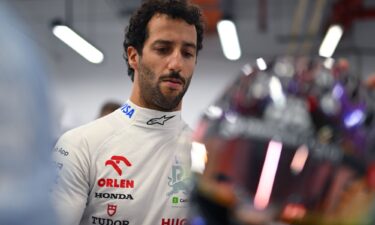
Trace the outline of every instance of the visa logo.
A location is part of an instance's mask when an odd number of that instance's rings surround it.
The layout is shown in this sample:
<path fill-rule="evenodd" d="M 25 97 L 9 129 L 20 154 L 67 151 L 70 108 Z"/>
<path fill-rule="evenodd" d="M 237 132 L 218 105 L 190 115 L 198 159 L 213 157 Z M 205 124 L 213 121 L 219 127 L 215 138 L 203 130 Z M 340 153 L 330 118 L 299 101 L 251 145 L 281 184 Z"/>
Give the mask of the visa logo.
<path fill-rule="evenodd" d="M 126 104 L 122 106 L 121 111 L 127 116 L 129 117 L 127 118 L 131 118 L 133 115 L 135 111 L 130 105 Z"/>

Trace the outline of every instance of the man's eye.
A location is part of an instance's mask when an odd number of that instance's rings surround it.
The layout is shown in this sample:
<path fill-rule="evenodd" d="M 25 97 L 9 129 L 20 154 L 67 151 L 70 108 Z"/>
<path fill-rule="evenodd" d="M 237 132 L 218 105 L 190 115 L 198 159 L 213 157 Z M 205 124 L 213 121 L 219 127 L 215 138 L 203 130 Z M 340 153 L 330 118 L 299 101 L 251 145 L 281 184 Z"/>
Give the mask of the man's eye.
<path fill-rule="evenodd" d="M 169 49 L 167 48 L 156 48 L 156 51 L 161 54 L 165 54 L 168 53 Z"/>
<path fill-rule="evenodd" d="M 194 54 L 190 52 L 184 52 L 182 53 L 184 57 L 189 58 L 194 57 Z"/>

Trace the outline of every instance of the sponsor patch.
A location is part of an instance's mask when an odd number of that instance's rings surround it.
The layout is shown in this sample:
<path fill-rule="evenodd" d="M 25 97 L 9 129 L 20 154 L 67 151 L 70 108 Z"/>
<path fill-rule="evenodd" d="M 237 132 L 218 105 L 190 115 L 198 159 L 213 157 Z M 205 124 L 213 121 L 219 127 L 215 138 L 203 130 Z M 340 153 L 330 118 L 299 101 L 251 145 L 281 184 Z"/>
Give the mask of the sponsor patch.
<path fill-rule="evenodd" d="M 102 218 L 93 216 L 91 217 L 92 219 L 92 224 L 107 225 L 128 225 L 130 224 L 128 220 L 117 220 L 106 218 Z"/>
<path fill-rule="evenodd" d="M 123 200 L 132 200 L 134 199 L 132 195 L 130 194 L 114 193 L 100 193 L 96 192 L 94 197 L 96 198 L 103 199 L 114 199 L 118 200 L 116 199 Z"/>
<path fill-rule="evenodd" d="M 129 105 L 127 103 L 125 104 L 121 107 L 121 110 L 129 119 L 132 118 L 133 114 L 135 113 L 135 109 L 134 109 Z"/>
<path fill-rule="evenodd" d="M 112 166 L 118 174 L 119 175 L 121 176 L 122 174 L 122 169 L 120 167 L 120 163 L 122 162 L 128 167 L 130 167 L 132 165 L 127 158 L 126 158 L 122 156 L 112 156 L 110 160 L 108 160 L 105 162 L 105 166 Z"/>
<path fill-rule="evenodd" d="M 53 152 L 56 152 L 66 157 L 67 156 L 69 155 L 69 152 L 66 150 L 60 147 L 55 147 L 53 150 Z"/>
<path fill-rule="evenodd" d="M 187 219 L 183 218 L 162 218 L 161 223 L 161 225 L 187 225 Z"/>
<path fill-rule="evenodd" d="M 165 114 L 164 116 L 163 116 L 159 118 L 153 118 L 148 121 L 147 120 L 147 125 L 153 125 L 155 124 L 164 125 L 165 122 L 173 118 L 174 116 L 175 115 L 167 117 Z"/>
<path fill-rule="evenodd" d="M 110 216 L 112 216 L 116 214 L 117 209 L 117 205 L 108 204 L 107 207 L 107 214 Z"/>
<path fill-rule="evenodd" d="M 121 179 L 105 178 L 100 178 L 97 183 L 99 187 L 104 187 L 121 188 L 134 188 L 134 180 Z"/>

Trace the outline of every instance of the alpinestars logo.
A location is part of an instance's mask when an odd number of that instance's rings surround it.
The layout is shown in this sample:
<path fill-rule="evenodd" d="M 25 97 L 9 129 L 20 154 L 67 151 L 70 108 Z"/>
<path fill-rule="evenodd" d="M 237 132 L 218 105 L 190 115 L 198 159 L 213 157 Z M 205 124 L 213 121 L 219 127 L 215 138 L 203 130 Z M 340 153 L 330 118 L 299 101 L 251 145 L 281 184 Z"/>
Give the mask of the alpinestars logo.
<path fill-rule="evenodd" d="M 175 115 L 167 117 L 165 114 L 164 116 L 163 116 L 159 118 L 154 118 L 150 119 L 147 123 L 147 125 L 153 125 L 155 124 L 164 125 L 165 122 L 173 118 L 174 116 Z"/>
<path fill-rule="evenodd" d="M 130 167 L 132 165 L 128 160 L 128 159 L 122 156 L 112 156 L 110 160 L 108 160 L 105 162 L 105 166 L 107 166 L 109 165 L 113 167 L 117 173 L 121 176 L 122 174 L 122 170 L 119 165 L 121 161 L 122 162 L 127 166 Z"/>
<path fill-rule="evenodd" d="M 113 205 L 109 204 L 107 206 L 107 214 L 110 216 L 112 216 L 116 213 L 117 209 L 117 205 Z"/>

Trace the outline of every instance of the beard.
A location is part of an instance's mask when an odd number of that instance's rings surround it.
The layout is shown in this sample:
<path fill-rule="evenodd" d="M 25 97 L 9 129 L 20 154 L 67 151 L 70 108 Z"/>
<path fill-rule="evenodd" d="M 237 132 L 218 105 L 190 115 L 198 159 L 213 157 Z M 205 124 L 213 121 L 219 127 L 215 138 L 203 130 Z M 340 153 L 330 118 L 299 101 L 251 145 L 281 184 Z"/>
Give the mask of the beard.
<path fill-rule="evenodd" d="M 138 76 L 141 93 L 140 92 L 141 97 L 150 108 L 162 111 L 173 111 L 177 108 L 180 103 L 190 84 L 191 76 L 187 79 L 183 78 L 178 72 L 172 72 L 168 74 L 157 77 L 154 72 L 140 61 L 139 64 L 139 76 Z M 183 86 L 182 90 L 176 94 L 172 93 L 168 95 L 163 93 L 161 89 L 161 83 L 166 79 L 172 79 L 170 78 L 179 79 Z"/>

